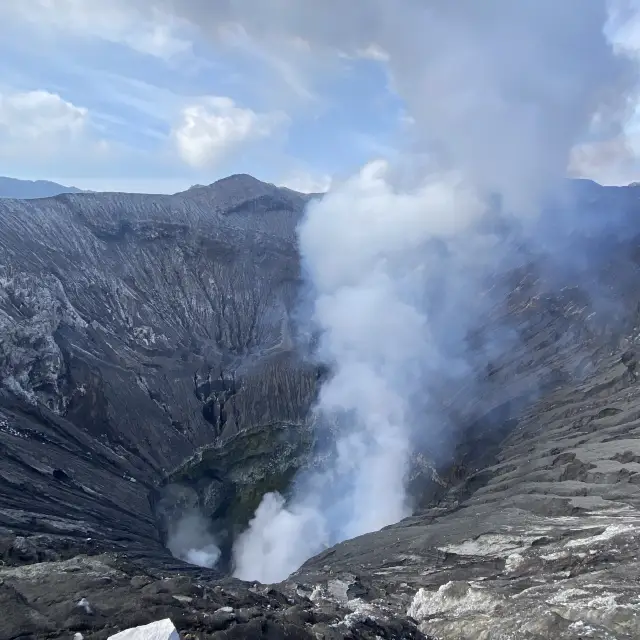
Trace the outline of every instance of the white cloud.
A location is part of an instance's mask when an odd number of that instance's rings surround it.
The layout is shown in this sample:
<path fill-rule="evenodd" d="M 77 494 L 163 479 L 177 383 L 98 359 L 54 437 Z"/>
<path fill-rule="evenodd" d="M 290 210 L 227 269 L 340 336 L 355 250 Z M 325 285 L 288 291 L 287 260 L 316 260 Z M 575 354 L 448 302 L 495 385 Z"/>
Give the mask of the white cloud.
<path fill-rule="evenodd" d="M 389 54 L 383 49 L 378 45 L 373 43 L 362 49 L 357 50 L 357 56 L 361 58 L 375 61 L 380 62 L 388 62 L 390 58 Z"/>
<path fill-rule="evenodd" d="M 633 147 L 633 137 L 619 136 L 614 138 L 595 142 L 576 145 L 572 151 L 568 171 L 571 177 L 587 178 L 606 185 L 624 185 L 640 180 L 640 166 L 637 153 Z M 637 135 L 634 142 L 639 142 Z"/>
<path fill-rule="evenodd" d="M 0 94 L 0 126 L 4 138 L 15 140 L 41 142 L 42 141 L 66 141 L 70 138 L 78 138 L 85 130 L 89 113 L 86 108 L 77 106 L 65 100 L 57 94 L 39 90 L 25 92 L 7 93 Z"/>
<path fill-rule="evenodd" d="M 43 90 L 17 91 L 4 88 L 0 93 L 0 173 L 22 174 L 37 178 L 50 176 L 54 167 L 70 176 L 69 167 L 86 167 L 109 163 L 115 146 L 99 136 L 91 119 L 91 113 L 86 107 L 77 105 L 57 94 Z"/>
<path fill-rule="evenodd" d="M 269 137 L 287 120 L 283 113 L 258 113 L 250 109 L 237 106 L 233 100 L 227 97 L 208 97 L 195 104 L 187 106 L 182 110 L 180 123 L 174 128 L 173 134 L 180 157 L 189 165 L 196 168 L 206 168 L 215 166 L 248 143 Z"/>
<path fill-rule="evenodd" d="M 154 24 L 149 26 L 146 30 L 142 30 L 138 33 L 132 32 L 125 33 L 122 41 L 133 49 L 146 54 L 167 59 L 181 54 L 190 52 L 192 44 L 188 41 L 174 36 L 170 25 L 166 24 Z"/>
<path fill-rule="evenodd" d="M 313 175 L 312 173 L 304 171 L 297 171 L 292 173 L 279 183 L 281 186 L 303 193 L 324 193 L 330 189 L 332 182 L 332 178 L 329 174 L 317 175 Z"/>
<path fill-rule="evenodd" d="M 191 41 L 181 34 L 186 28 L 184 22 L 166 12 L 161 12 L 154 8 L 147 8 L 143 11 L 138 10 L 133 3 L 122 0 L 112 0 L 108 2 L 88 2 L 84 0 L 9 0 L 1 4 L 0 15 L 19 19 L 44 32 L 48 29 L 64 32 L 87 39 L 98 39 L 127 46 L 134 50 L 147 55 L 168 59 L 191 50 Z"/>
<path fill-rule="evenodd" d="M 623 2 L 610 2 L 610 9 L 609 20 L 606 27 L 606 31 L 610 39 L 616 47 L 620 50 L 640 58 L 640 2 L 637 0 L 626 0 Z"/>

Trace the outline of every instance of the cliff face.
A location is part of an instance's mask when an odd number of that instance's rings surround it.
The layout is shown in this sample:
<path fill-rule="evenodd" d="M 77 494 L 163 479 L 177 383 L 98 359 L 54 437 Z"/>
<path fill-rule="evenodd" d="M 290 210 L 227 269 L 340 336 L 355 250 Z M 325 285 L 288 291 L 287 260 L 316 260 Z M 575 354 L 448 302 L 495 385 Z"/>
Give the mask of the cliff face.
<path fill-rule="evenodd" d="M 237 176 L 174 196 L 107 194 L 64 195 L 34 202 L 7 200 L 0 205 L 0 448 L 3 452 L 0 500 L 0 526 L 19 533 L 90 537 L 125 547 L 135 541 L 145 548 L 161 547 L 147 492 L 201 447 L 225 441 L 248 429 L 279 427 L 296 442 L 315 390 L 316 371 L 299 360 L 291 348 L 289 314 L 296 300 L 299 266 L 294 231 L 308 197 L 259 182 L 248 176 Z"/>
<path fill-rule="evenodd" d="M 627 212 L 628 235 L 594 239 L 593 255 L 598 277 L 616 303 L 603 310 L 579 287 L 542 288 L 535 272 L 513 273 L 512 293 L 495 318 L 519 333 L 518 347 L 492 361 L 472 395 L 460 389 L 442 391 L 460 431 L 451 439 L 458 446 L 434 473 L 427 462 L 419 510 L 408 520 L 337 546 L 310 560 L 286 582 L 271 588 L 223 578 L 224 560 L 215 571 L 188 566 L 172 558 L 164 545 L 172 521 L 193 507 L 218 522 L 230 538 L 247 520 L 265 490 L 285 488 L 297 469 L 308 462 L 314 436 L 307 417 L 322 374 L 293 349 L 292 338 L 300 271 L 294 231 L 309 197 L 240 175 L 177 195 L 69 194 L 32 202 L 0 201 L 0 559 L 0 638 L 65 638 L 78 631 L 100 639 L 119 629 L 169 616 L 189 638 L 515 638 L 632 638 L 640 635 L 640 602 L 637 597 L 640 464 L 637 428 L 640 405 L 636 368 L 637 250 L 636 189 L 609 190 L 585 184 L 584 205 Z"/>

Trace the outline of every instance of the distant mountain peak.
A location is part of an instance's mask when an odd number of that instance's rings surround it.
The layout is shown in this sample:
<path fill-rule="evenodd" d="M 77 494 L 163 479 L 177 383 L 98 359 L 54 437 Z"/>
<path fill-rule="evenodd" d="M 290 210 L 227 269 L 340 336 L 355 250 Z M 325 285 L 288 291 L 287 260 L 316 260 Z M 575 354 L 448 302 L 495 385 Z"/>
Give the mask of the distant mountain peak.
<path fill-rule="evenodd" d="M 304 195 L 289 189 L 279 187 L 272 183 L 265 182 L 248 174 L 241 173 L 231 175 L 220 179 L 208 185 L 193 185 L 188 189 L 177 194 L 206 201 L 213 199 L 219 202 L 234 205 L 242 201 L 252 200 L 260 197 L 286 193 L 288 197 Z"/>
<path fill-rule="evenodd" d="M 185 193 L 194 191 L 211 190 L 217 191 L 222 189 L 229 190 L 236 190 L 240 189 L 248 191 L 280 189 L 275 184 L 266 182 L 245 173 L 239 173 L 221 178 L 207 185 L 199 184 L 194 184 L 181 193 Z"/>
<path fill-rule="evenodd" d="M 216 181 L 210 186 L 217 185 L 233 183 L 239 183 L 268 184 L 249 174 L 243 173 L 239 173 L 237 174 L 232 174 Z"/>
<path fill-rule="evenodd" d="M 27 199 L 32 199 L 49 197 L 58 195 L 64 193 L 81 193 L 82 190 L 72 186 L 67 186 L 45 180 L 25 180 L 7 177 L 0 177 L 0 198 Z"/>

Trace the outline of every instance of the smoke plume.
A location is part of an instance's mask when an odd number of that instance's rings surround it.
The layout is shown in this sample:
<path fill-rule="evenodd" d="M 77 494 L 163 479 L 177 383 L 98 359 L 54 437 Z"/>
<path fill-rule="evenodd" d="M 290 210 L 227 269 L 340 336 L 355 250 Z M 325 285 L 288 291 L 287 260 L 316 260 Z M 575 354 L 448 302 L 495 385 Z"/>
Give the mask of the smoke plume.
<path fill-rule="evenodd" d="M 192 511 L 181 516 L 170 530 L 168 536 L 167 547 L 173 556 L 191 564 L 203 567 L 212 568 L 216 565 L 221 553 L 214 536 L 209 529 L 211 523 L 197 511 Z"/>
<path fill-rule="evenodd" d="M 615 5 L 601 0 L 455 0 L 327 0 L 323 2 L 224 0 L 212 11 L 208 0 L 173 2 L 166 5 L 209 32 L 217 42 L 248 42 L 280 71 L 290 85 L 305 89 L 305 79 L 333 71 L 345 57 L 355 58 L 374 47 L 395 91 L 402 97 L 413 122 L 411 140 L 400 162 L 374 161 L 348 180 L 334 186 L 323 200 L 310 205 L 298 233 L 306 276 L 314 299 L 311 323 L 322 334 L 318 355 L 329 367 L 332 375 L 322 388 L 315 411 L 317 424 L 334 434 L 330 462 L 324 470 L 300 476 L 290 499 L 268 493 L 234 549 L 237 577 L 271 582 L 285 577 L 311 555 L 336 542 L 391 524 L 410 513 L 406 484 L 412 442 L 416 436 L 427 441 L 443 430 L 437 416 L 428 412 L 428 390 L 444 379 L 463 379 L 474 365 L 465 352 L 466 338 L 503 292 L 487 284 L 526 259 L 518 250 L 524 243 L 548 254 L 563 269 L 565 256 L 553 253 L 570 246 L 576 212 L 560 216 L 550 205 L 562 190 L 573 147 L 583 141 L 619 135 L 628 109 L 635 71 L 605 35 Z M 492 353 L 508 348 L 510 337 L 496 332 Z"/>
<path fill-rule="evenodd" d="M 540 241 L 549 230 L 542 209 L 563 183 L 572 148 L 586 136 L 617 132 L 626 112 L 631 77 L 627 60 L 617 55 L 604 33 L 608 17 L 604 2 L 506 1 L 406 2 L 396 12 L 387 2 L 355 3 L 331 33 L 324 14 L 304 22 L 294 8 L 291 24 L 308 26 L 295 34 L 320 47 L 352 51 L 372 42 L 385 52 L 392 84 L 404 98 L 414 121 L 416 146 L 399 167 L 375 161 L 310 206 L 298 233 L 306 274 L 315 296 L 312 321 L 321 331 L 320 356 L 333 373 L 320 392 L 316 409 L 319 424 L 333 425 L 335 440 L 330 467 L 302 478 L 287 504 L 281 496 L 268 494 L 235 549 L 238 577 L 271 581 L 282 579 L 323 546 L 387 526 L 410 513 L 406 484 L 413 433 L 439 429 L 418 410 L 431 383 L 442 377 L 464 376 L 471 365 L 465 355 L 465 338 L 493 301 L 482 295 L 489 277 L 517 263 L 517 250 L 488 222 L 498 200 L 502 216 L 529 240 Z"/>

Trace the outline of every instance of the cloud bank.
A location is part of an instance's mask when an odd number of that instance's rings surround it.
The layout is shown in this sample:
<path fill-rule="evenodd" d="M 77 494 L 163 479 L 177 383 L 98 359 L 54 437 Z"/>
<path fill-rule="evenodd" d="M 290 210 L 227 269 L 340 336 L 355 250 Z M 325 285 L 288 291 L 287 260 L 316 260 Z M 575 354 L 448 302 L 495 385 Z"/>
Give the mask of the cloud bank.
<path fill-rule="evenodd" d="M 169 11 L 161 11 L 152 3 L 141 3 L 137 8 L 134 2 L 116 0 L 106 3 L 88 3 L 83 0 L 6 0 L 0 10 L 0 14 L 10 18 L 19 18 L 33 24 L 44 35 L 54 34 L 60 31 L 68 35 L 75 35 L 84 38 L 96 38 L 109 42 L 127 46 L 140 53 L 166 60 L 185 54 L 191 53 L 192 44 L 184 32 L 186 25 L 177 20 Z"/>
<path fill-rule="evenodd" d="M 45 163 L 54 161 L 58 164 L 63 164 L 80 156 L 88 156 L 92 162 L 97 162 L 109 154 L 110 148 L 108 143 L 102 138 L 93 121 L 89 109 L 66 100 L 57 93 L 41 90 L 27 91 L 5 90 L 0 90 L 0 160 L 18 165 L 22 162 Z"/>
<path fill-rule="evenodd" d="M 88 114 L 87 108 L 77 106 L 63 99 L 57 94 L 44 91 L 30 91 L 7 94 L 0 94 L 0 126 L 7 137 L 16 139 L 41 141 L 48 138 L 59 136 L 67 136 L 76 137 L 84 132 Z"/>
<path fill-rule="evenodd" d="M 113 0 L 109 3 L 88 3 L 83 0 L 8 0 L 0 5 L 1 52 L 7 62 L 2 93 L 47 91 L 89 111 L 90 126 L 111 151 L 96 162 L 94 144 L 74 144 L 74 154 L 67 153 L 67 138 L 61 135 L 55 151 L 64 155 L 63 163 L 39 159 L 39 148 L 12 148 L 0 154 L 5 173 L 83 183 L 89 189 L 106 182 L 118 190 L 155 181 L 148 191 L 171 191 L 165 185 L 180 179 L 180 184 L 209 183 L 228 173 L 249 172 L 272 183 L 295 184 L 315 191 L 327 184 L 325 176 L 348 175 L 377 154 L 392 157 L 396 146 L 428 150 L 450 166 L 473 165 L 473 170 L 489 172 L 479 151 L 504 119 L 505 109 L 515 109 L 530 120 L 526 129 L 551 135 L 573 135 L 571 128 L 552 130 L 532 105 L 531 92 L 564 92 L 555 78 L 567 77 L 576 55 L 558 56 L 560 35 L 577 44 L 587 21 L 599 19 L 603 4 L 574 10 L 590 14 L 576 26 L 569 22 L 573 4 L 523 1 L 515 7 L 504 1 L 477 4 L 462 0 L 444 9 L 420 0 L 369 0 L 311 2 L 240 0 Z M 600 124 L 611 119 L 600 118 L 580 141 L 570 171 L 617 185 L 638 179 L 638 143 L 630 144 Z M 237 135 L 237 113 L 224 133 L 211 132 L 210 115 L 220 115 L 209 103 L 211 96 L 225 96 L 239 109 L 259 117 L 285 112 L 290 120 L 286 136 Z M 607 28 L 617 47 L 640 59 L 637 1 L 615 0 Z M 521 104 L 501 105 L 479 90 L 505 79 L 488 77 L 509 72 Z M 441 140 L 445 127 L 435 127 L 437 120 L 486 123 L 465 140 Z M 552 20 L 543 25 L 551 46 L 541 51 L 534 41 L 544 20 L 552 15 L 563 28 L 554 33 Z M 510 73 L 528 57 L 536 58 L 538 72 L 531 76 Z M 580 47 L 581 55 L 599 65 L 598 45 Z M 514 119 L 509 144 L 518 147 L 520 131 Z M 508 184 L 514 163 L 507 163 L 500 174 Z M 583 67 L 576 67 L 575 84 L 580 86 Z M 185 142 L 178 145 L 178 134 L 188 127 Z M 597 96 L 597 103 L 611 102 L 611 96 Z M 581 114 L 576 110 L 576 130 L 580 130 Z M 547 176 L 555 175 L 556 167 L 548 166 Z M 420 109 L 426 117 L 412 117 Z M 587 100 L 579 105 L 591 111 Z"/>

